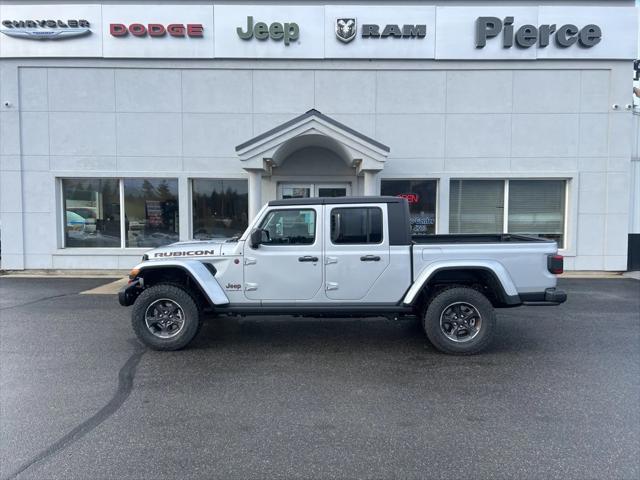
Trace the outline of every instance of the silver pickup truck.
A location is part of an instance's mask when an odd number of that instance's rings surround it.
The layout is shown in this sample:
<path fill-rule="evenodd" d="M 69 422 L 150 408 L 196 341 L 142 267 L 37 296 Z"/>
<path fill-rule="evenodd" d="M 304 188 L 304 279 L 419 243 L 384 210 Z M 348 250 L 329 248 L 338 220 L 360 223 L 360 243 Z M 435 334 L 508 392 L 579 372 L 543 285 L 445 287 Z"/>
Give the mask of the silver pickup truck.
<path fill-rule="evenodd" d="M 507 234 L 485 235 L 437 235 L 411 238 L 408 202 L 403 197 L 347 197 L 279 200 L 267 203 L 241 237 L 220 243 L 206 241 L 177 243 L 149 251 L 131 272 L 129 284 L 118 294 L 122 306 L 133 305 L 132 326 L 139 339 L 153 349 L 174 350 L 185 347 L 197 334 L 204 315 L 290 315 L 315 317 L 368 316 L 415 316 L 420 319 L 429 340 L 441 351 L 454 354 L 474 354 L 487 346 L 495 332 L 495 308 L 512 307 L 524 304 L 555 305 L 566 301 L 566 294 L 556 289 L 556 274 L 562 273 L 563 263 L 555 242 L 539 238 Z"/>

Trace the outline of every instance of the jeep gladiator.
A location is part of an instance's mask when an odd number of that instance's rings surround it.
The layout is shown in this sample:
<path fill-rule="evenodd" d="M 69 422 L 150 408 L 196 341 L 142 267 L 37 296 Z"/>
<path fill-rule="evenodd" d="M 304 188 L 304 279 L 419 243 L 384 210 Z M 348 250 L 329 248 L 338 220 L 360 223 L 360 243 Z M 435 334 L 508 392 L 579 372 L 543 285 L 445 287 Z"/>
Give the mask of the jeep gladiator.
<path fill-rule="evenodd" d="M 185 347 L 197 334 L 204 315 L 290 315 L 315 317 L 374 316 L 398 317 L 414 316 L 420 319 L 427 337 L 438 350 L 454 354 L 474 354 L 488 345 L 495 332 L 495 308 L 514 307 L 524 304 L 556 305 L 566 301 L 566 294 L 556 288 L 556 275 L 563 271 L 563 258 L 557 254 L 557 243 L 543 238 L 510 234 L 480 234 L 411 236 L 409 207 L 406 198 L 375 196 L 362 197 L 289 199 L 273 201 L 264 206 L 241 237 L 220 242 L 208 241 L 181 242 L 148 251 L 129 274 L 129 284 L 119 292 L 119 303 L 124 306 L 132 305 L 132 326 L 139 339 L 153 349 L 174 350 Z"/>

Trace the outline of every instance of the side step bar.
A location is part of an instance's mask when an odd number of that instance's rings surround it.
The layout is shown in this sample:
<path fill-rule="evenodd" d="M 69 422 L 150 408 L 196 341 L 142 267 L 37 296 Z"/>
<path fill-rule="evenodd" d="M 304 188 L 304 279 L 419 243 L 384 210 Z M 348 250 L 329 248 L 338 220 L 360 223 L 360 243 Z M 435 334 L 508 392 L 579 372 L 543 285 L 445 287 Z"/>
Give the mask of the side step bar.
<path fill-rule="evenodd" d="M 338 305 L 326 304 L 321 305 L 317 304 L 308 305 L 300 304 L 293 305 L 289 304 L 270 304 L 262 305 L 256 304 L 252 305 L 231 304 L 220 306 L 215 308 L 216 313 L 226 313 L 240 315 L 300 315 L 327 316 L 345 315 L 350 316 L 383 316 L 401 314 L 409 314 L 413 313 L 412 307 L 393 304 L 366 305 L 360 304 L 342 304 Z"/>

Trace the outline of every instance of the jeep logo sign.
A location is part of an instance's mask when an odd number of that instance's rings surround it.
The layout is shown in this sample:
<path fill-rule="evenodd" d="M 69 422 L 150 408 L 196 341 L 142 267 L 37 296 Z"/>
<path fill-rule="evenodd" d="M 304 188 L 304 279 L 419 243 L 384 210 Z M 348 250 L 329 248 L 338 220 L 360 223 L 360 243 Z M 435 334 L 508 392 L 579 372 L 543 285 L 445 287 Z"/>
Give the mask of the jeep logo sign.
<path fill-rule="evenodd" d="M 246 31 L 241 27 L 236 28 L 237 35 L 244 40 L 249 40 L 254 37 L 258 40 L 266 40 L 269 38 L 276 41 L 283 41 L 287 47 L 291 42 L 298 39 L 300 31 L 298 24 L 294 22 L 284 23 L 274 22 L 269 25 L 263 22 L 258 22 L 254 24 L 254 20 L 253 16 L 247 16 L 247 20 Z"/>

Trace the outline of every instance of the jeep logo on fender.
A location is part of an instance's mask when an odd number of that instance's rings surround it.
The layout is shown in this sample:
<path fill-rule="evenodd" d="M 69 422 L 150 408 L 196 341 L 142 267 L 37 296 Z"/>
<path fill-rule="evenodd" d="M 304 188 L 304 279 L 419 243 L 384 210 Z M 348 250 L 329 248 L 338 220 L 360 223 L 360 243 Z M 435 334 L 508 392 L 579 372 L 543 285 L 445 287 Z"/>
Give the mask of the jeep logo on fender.
<path fill-rule="evenodd" d="M 242 27 L 237 27 L 236 31 L 239 37 L 244 40 L 249 40 L 254 37 L 258 40 L 266 40 L 269 38 L 276 41 L 283 40 L 285 46 L 289 46 L 290 42 L 298 39 L 300 31 L 298 24 L 294 22 L 284 23 L 274 22 L 269 25 L 263 22 L 258 22 L 254 24 L 253 16 L 248 16 L 246 30 L 244 32 Z"/>
<path fill-rule="evenodd" d="M 112 23 L 109 27 L 110 34 L 115 37 L 124 37 L 130 34 L 137 37 L 144 37 L 148 35 L 150 37 L 162 37 L 167 34 L 173 37 L 202 37 L 204 29 L 203 24 L 170 24 L 166 26 L 156 23 L 151 23 L 146 25 L 139 23 L 133 23 L 129 25 L 118 23 Z"/>

